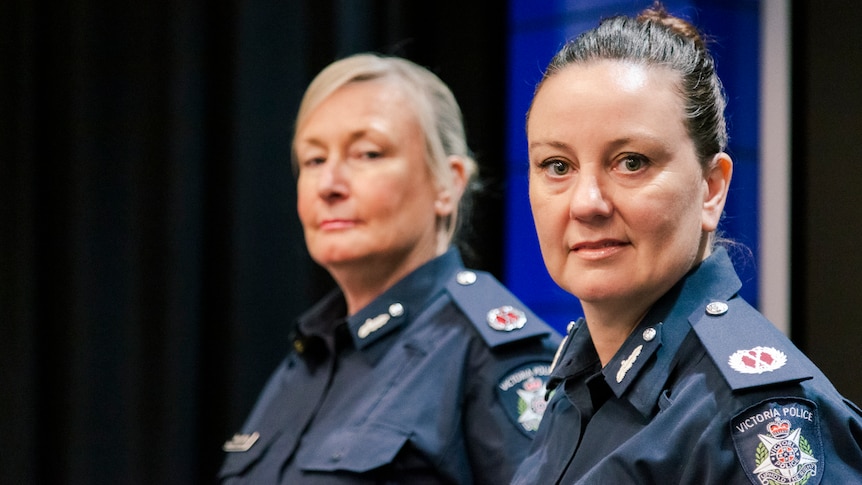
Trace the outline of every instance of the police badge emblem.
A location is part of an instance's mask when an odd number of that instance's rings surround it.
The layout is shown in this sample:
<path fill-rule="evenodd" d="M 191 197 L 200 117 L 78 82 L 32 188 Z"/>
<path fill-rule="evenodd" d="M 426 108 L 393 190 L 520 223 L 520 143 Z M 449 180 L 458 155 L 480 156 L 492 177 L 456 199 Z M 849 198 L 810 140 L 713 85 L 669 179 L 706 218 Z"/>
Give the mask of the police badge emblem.
<path fill-rule="evenodd" d="M 550 374 L 550 362 L 537 362 L 518 367 L 508 372 L 498 383 L 497 390 L 507 414 L 516 426 L 527 435 L 532 437 L 537 430 L 547 405 L 545 398 L 547 378 Z"/>
<path fill-rule="evenodd" d="M 787 356 L 779 350 L 772 347 L 763 347 L 759 346 L 751 349 L 738 350 L 728 358 L 728 363 L 735 371 L 745 374 L 761 374 L 765 372 L 772 372 L 784 366 L 787 361 Z"/>
<path fill-rule="evenodd" d="M 781 399 L 761 403 L 748 409 L 734 418 L 732 425 L 732 434 L 738 456 L 749 478 L 756 484 L 783 485 L 816 485 L 820 480 L 819 467 L 823 461 L 818 418 L 815 403 L 802 399 Z"/>
<path fill-rule="evenodd" d="M 506 305 L 489 311 L 486 316 L 486 320 L 489 326 L 495 330 L 505 332 L 509 332 L 523 328 L 527 321 L 526 315 L 522 310 Z"/>

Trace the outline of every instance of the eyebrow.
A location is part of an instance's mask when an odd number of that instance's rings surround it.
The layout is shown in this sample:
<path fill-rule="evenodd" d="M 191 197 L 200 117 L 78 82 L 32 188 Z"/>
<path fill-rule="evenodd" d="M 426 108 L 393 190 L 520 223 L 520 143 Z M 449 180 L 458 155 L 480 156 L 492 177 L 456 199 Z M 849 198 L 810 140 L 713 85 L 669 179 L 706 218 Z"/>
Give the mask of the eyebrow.
<path fill-rule="evenodd" d="M 544 146 L 548 146 L 564 150 L 571 150 L 571 146 L 567 143 L 560 141 L 537 141 L 529 143 L 528 149 L 531 149 L 535 147 Z"/>
<path fill-rule="evenodd" d="M 625 136 L 614 139 L 604 144 L 609 148 L 614 149 L 633 142 L 645 140 L 652 145 L 667 149 L 668 145 L 665 141 L 660 138 L 649 133 L 640 133 L 635 136 Z M 549 147 L 567 151 L 573 150 L 573 146 L 567 142 L 554 140 L 548 141 L 534 141 L 529 144 L 528 149 L 532 149 L 538 147 Z"/>
<path fill-rule="evenodd" d="M 377 132 L 377 130 L 361 129 L 349 133 L 347 138 L 349 143 L 352 143 L 356 141 L 367 137 L 371 132 Z M 312 137 L 299 138 L 295 141 L 297 145 L 301 144 L 305 144 L 317 146 L 323 146 L 324 142 L 317 136 L 310 136 Z"/>

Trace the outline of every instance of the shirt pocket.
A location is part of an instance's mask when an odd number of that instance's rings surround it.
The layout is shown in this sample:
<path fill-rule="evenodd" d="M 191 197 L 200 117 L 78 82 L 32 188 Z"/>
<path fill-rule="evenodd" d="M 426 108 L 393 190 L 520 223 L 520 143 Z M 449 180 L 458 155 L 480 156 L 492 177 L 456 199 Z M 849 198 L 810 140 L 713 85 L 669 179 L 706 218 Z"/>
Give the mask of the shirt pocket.
<path fill-rule="evenodd" d="M 364 426 L 360 428 L 352 428 L 333 432 L 316 450 L 306 450 L 297 457 L 297 464 L 302 470 L 310 472 L 323 472 L 346 471 L 356 473 L 364 473 L 390 464 L 405 445 L 409 439 L 410 433 L 402 430 L 380 426 Z"/>

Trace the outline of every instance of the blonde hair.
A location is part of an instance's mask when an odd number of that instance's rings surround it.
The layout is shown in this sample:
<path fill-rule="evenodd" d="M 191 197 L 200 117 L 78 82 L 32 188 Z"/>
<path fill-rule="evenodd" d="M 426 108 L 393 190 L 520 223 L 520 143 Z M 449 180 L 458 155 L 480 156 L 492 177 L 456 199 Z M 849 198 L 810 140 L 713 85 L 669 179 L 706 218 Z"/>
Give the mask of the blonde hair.
<path fill-rule="evenodd" d="M 403 58 L 383 56 L 364 52 L 336 61 L 325 68 L 315 77 L 307 89 L 301 101 L 294 128 L 294 137 L 313 111 L 337 90 L 350 83 L 381 79 L 391 79 L 403 90 L 413 105 L 414 112 L 424 135 L 426 147 L 426 162 L 437 184 L 451 191 L 453 182 L 449 166 L 449 158 L 455 156 L 463 161 L 467 184 L 452 214 L 438 220 L 438 233 L 444 233 L 449 243 L 453 240 L 459 222 L 458 211 L 465 212 L 472 180 L 477 176 L 478 166 L 467 145 L 462 113 L 454 95 L 445 83 L 429 70 Z M 292 152 L 294 169 L 298 168 L 295 147 Z"/>

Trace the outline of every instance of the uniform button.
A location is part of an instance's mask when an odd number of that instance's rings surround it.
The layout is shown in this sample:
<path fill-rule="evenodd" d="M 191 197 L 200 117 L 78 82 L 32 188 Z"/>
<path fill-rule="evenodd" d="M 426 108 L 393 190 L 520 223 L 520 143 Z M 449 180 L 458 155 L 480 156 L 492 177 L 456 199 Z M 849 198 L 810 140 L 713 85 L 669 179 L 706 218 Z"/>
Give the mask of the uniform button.
<path fill-rule="evenodd" d="M 716 316 L 721 315 L 727 312 L 729 307 L 725 302 L 713 301 L 706 306 L 706 313 L 710 315 Z"/>
<path fill-rule="evenodd" d="M 567 326 L 566 331 L 567 334 L 569 334 L 576 328 L 577 324 L 575 321 L 570 321 Z"/>
<path fill-rule="evenodd" d="M 330 458 L 331 461 L 336 462 L 340 461 L 343 458 L 344 454 L 342 451 L 338 451 L 334 453 L 333 453 L 331 457 Z"/>
<path fill-rule="evenodd" d="M 465 271 L 467 270 L 459 272 L 456 276 L 456 281 L 461 285 L 466 286 L 474 284 L 477 280 L 477 276 L 475 272 L 471 271 Z"/>
<path fill-rule="evenodd" d="M 394 303 L 390 305 L 388 310 L 389 314 L 393 317 L 398 317 L 404 314 L 404 308 L 402 304 L 400 303 Z"/>
<path fill-rule="evenodd" d="M 644 330 L 642 335 L 644 340 L 648 342 L 652 341 L 656 336 L 657 332 L 654 327 L 648 327 L 648 328 Z"/>

